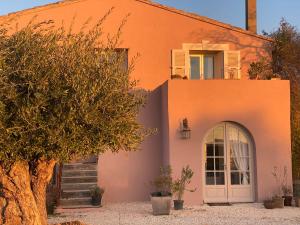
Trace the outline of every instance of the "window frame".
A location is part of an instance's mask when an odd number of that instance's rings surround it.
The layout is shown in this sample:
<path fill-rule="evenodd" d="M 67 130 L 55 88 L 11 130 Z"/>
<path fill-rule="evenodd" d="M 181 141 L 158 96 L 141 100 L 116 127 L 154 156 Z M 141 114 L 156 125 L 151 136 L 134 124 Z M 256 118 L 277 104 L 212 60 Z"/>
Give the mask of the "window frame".
<path fill-rule="evenodd" d="M 199 59 L 199 66 L 200 76 L 199 80 L 214 80 L 215 68 L 215 56 L 212 52 L 212 54 L 199 53 L 200 54 L 189 54 L 189 79 L 192 80 L 198 80 L 196 79 L 191 79 L 191 70 L 192 72 L 191 63 L 191 57 L 198 57 Z M 212 79 L 205 79 L 204 70 L 205 72 L 205 61 L 204 63 L 205 56 L 212 56 L 213 58 L 213 64 L 212 68 L 213 72 L 213 76 Z"/>

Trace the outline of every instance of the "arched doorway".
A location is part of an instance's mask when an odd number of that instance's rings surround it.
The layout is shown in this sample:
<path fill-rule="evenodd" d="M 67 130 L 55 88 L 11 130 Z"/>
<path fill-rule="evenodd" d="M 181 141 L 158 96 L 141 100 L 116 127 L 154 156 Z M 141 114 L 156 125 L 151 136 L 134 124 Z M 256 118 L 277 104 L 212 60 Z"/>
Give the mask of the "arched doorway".
<path fill-rule="evenodd" d="M 243 127 L 231 122 L 225 122 L 219 124 L 209 131 L 204 140 L 204 161 L 203 165 L 204 185 L 204 202 L 208 203 L 219 202 L 253 202 L 255 197 L 254 193 L 254 145 L 249 133 Z"/>

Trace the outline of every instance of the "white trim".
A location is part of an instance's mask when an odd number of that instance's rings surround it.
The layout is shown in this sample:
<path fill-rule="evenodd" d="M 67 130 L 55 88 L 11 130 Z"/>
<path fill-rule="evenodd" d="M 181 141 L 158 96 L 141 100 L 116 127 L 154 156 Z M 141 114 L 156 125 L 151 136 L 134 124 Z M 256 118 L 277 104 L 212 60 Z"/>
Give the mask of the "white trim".
<path fill-rule="evenodd" d="M 188 56 L 188 51 L 181 49 L 173 49 L 171 55 L 172 53 L 172 60 L 171 58 L 172 62 L 171 61 L 172 69 L 172 75 L 176 74 L 176 69 L 180 69 L 184 70 L 184 76 L 187 76 L 187 71 L 188 73 L 189 64 L 188 66 L 189 61 L 187 60 Z M 176 66 L 175 64 L 175 60 L 176 56 L 175 55 L 179 53 L 180 54 L 184 54 L 185 59 L 184 61 L 184 65 L 180 66 Z"/>
<path fill-rule="evenodd" d="M 190 51 L 210 51 L 223 52 L 223 57 L 222 68 L 220 68 L 221 73 L 220 74 L 225 80 L 228 79 L 232 80 L 233 79 L 241 79 L 241 55 L 240 51 L 235 51 L 229 50 L 229 44 L 215 44 L 209 43 L 209 41 L 204 40 L 203 39 L 201 43 L 183 43 L 182 45 L 182 49 L 176 49 L 172 50 L 172 74 L 175 74 L 175 68 L 173 64 L 173 61 L 175 52 L 185 52 L 185 69 L 184 67 L 185 76 L 188 76 L 189 79 L 191 75 L 190 64 L 190 56 L 194 55 L 195 54 L 190 54 Z M 237 64 L 235 65 L 229 65 L 229 54 L 235 54 L 237 57 Z M 204 79 L 202 77 L 200 75 L 200 79 Z M 230 73 L 232 70 L 233 74 Z"/>
<path fill-rule="evenodd" d="M 215 67 L 214 69 L 215 63 L 215 55 L 213 54 L 190 54 L 188 55 L 189 61 L 189 66 L 188 77 L 191 81 L 191 76 L 190 59 L 192 57 L 198 57 L 200 62 L 200 76 L 199 80 L 205 80 L 204 73 L 205 64 L 204 62 L 205 56 L 212 56 L 213 58 L 213 74 L 215 71 Z"/>
<path fill-rule="evenodd" d="M 209 44 L 208 41 L 203 40 L 202 43 L 183 43 L 182 46 L 183 50 L 201 50 L 206 51 L 204 50 L 211 51 L 228 51 L 229 49 L 229 44 Z"/>
<path fill-rule="evenodd" d="M 203 139 L 202 146 L 202 155 L 203 153 L 202 162 L 202 187 L 203 201 L 204 203 L 223 202 L 254 202 L 256 197 L 255 194 L 256 187 L 255 178 L 255 172 L 256 170 L 254 164 L 254 155 L 255 157 L 254 150 L 255 150 L 254 145 L 252 138 L 247 130 L 240 126 L 232 122 L 224 122 L 217 124 L 212 128 L 208 130 Z M 250 162 L 249 168 L 251 184 L 251 190 L 252 196 L 248 199 L 235 199 L 229 197 L 229 192 L 231 189 L 231 184 L 229 184 L 231 171 L 230 166 L 230 153 L 227 152 L 228 146 L 227 139 L 228 141 L 227 132 L 227 126 L 230 126 L 238 129 L 238 130 L 243 132 L 247 139 L 249 144 L 249 152 Z M 214 185 L 218 188 L 225 188 L 222 186 L 225 186 L 227 198 L 222 198 L 211 200 L 207 200 L 206 195 L 206 147 L 205 149 L 206 144 L 206 140 L 209 134 L 218 126 L 224 126 L 224 155 L 227 154 L 224 158 L 224 164 L 226 165 L 224 177 L 225 181 L 225 185 Z M 242 189 L 244 185 L 240 185 Z M 226 162 L 225 160 L 226 157 Z"/>

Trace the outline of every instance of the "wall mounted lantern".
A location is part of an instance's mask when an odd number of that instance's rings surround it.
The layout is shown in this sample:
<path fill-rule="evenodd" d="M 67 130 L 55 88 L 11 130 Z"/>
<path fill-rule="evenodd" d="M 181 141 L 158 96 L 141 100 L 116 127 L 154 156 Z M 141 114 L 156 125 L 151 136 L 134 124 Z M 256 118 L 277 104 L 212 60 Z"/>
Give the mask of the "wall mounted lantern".
<path fill-rule="evenodd" d="M 188 122 L 187 118 L 184 118 L 182 122 L 181 133 L 182 140 L 183 139 L 190 139 L 191 137 L 191 130 L 188 124 Z"/>

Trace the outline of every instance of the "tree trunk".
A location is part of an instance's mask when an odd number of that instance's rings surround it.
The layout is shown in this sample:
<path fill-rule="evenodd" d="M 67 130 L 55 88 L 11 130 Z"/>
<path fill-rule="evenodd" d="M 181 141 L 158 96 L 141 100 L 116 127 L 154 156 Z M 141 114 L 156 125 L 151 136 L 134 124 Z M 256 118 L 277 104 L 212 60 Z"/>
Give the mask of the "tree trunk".
<path fill-rule="evenodd" d="M 7 170 L 0 164 L 0 224 L 7 225 L 47 225 L 47 216 L 45 203 L 46 191 L 46 186 L 51 178 L 55 161 L 53 160 L 49 161 L 43 160 L 39 160 L 37 163 L 30 167 L 27 162 L 22 161 L 16 162 Z"/>
<path fill-rule="evenodd" d="M 41 224 L 43 225 L 47 225 L 47 220 L 46 199 L 46 189 L 48 184 L 51 179 L 53 173 L 53 169 L 55 165 L 56 161 L 55 160 L 51 160 L 49 161 L 40 159 L 37 164 L 37 165 L 34 170 L 32 176 L 31 183 L 33 194 L 35 198 L 36 202 L 39 212 L 41 220 Z"/>

